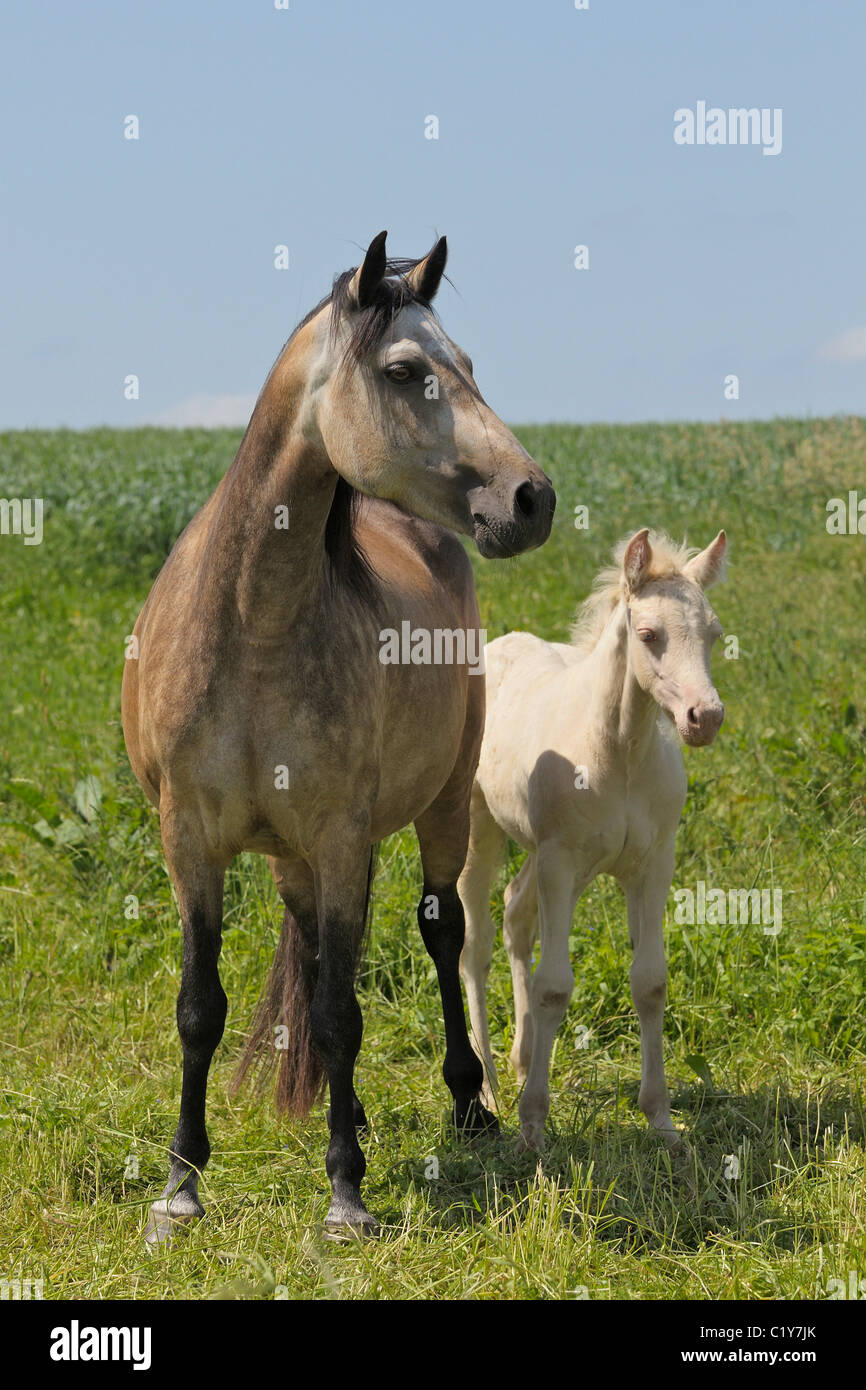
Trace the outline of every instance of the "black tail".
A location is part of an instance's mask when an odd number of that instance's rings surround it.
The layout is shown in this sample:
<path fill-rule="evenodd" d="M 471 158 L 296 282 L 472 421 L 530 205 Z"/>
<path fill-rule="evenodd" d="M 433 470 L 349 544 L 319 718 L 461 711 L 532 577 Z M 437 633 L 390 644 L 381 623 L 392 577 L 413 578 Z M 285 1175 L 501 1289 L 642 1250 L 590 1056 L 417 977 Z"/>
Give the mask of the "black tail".
<path fill-rule="evenodd" d="M 318 975 L 318 956 L 313 953 L 290 910 L 286 907 L 279 940 L 267 982 L 255 1012 L 250 1034 L 230 1086 L 230 1093 L 235 1095 L 249 1072 L 253 1073 L 258 1091 L 262 1092 L 276 1070 L 275 1102 L 278 1113 L 304 1118 L 323 1096 L 327 1080 L 324 1065 L 313 1045 L 311 1026 L 311 1008 Z M 369 920 L 370 893 L 376 857 L 374 848 L 369 864 L 365 914 L 365 935 Z"/>
<path fill-rule="evenodd" d="M 326 1082 L 324 1065 L 312 1046 L 310 1014 L 317 973 L 317 959 L 310 951 L 292 913 L 286 907 L 279 940 L 267 983 L 257 1006 L 250 1034 L 231 1084 L 231 1094 L 236 1093 L 248 1072 L 253 1071 L 258 1091 L 262 1092 L 276 1069 L 275 1102 L 278 1112 L 305 1117 L 323 1094 Z"/>

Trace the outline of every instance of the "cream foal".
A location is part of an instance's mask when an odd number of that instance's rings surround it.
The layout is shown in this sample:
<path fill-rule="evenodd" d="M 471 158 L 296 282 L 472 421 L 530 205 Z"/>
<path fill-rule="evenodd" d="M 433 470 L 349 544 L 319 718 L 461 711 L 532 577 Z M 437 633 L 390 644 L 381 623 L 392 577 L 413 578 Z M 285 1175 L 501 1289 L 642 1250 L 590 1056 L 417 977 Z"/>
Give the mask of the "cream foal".
<path fill-rule="evenodd" d="M 673 875 L 675 834 L 688 791 L 683 758 L 670 723 L 687 745 L 712 743 L 725 712 L 710 676 L 710 652 L 722 629 L 703 591 L 723 575 L 726 540 L 724 531 L 698 555 L 644 528 L 617 549 L 617 566 L 602 573 L 576 624 L 572 645 L 550 643 L 522 631 L 503 636 L 486 647 L 487 717 L 481 755 L 472 795 L 470 849 L 458 887 L 467 922 L 462 962 L 475 1044 L 487 1072 L 487 1104 L 495 1103 L 496 1073 L 490 1046 L 485 990 L 496 930 L 490 912 L 490 886 L 509 836 L 530 853 L 505 895 L 504 937 L 511 961 L 517 1029 L 511 1059 L 524 1088 L 519 1107 L 522 1138 L 527 1147 L 539 1148 L 549 1108 L 549 1065 L 554 1036 L 566 1012 L 574 982 L 567 946 L 577 898 L 600 872 L 611 873 L 625 890 L 633 958 L 630 986 L 641 1026 L 642 1068 L 639 1104 L 650 1123 L 672 1146 L 679 1141 L 671 1116 L 663 1063 L 662 1028 L 666 991 L 663 914 Z M 540 958 L 533 974 L 529 958 L 540 933 Z"/>

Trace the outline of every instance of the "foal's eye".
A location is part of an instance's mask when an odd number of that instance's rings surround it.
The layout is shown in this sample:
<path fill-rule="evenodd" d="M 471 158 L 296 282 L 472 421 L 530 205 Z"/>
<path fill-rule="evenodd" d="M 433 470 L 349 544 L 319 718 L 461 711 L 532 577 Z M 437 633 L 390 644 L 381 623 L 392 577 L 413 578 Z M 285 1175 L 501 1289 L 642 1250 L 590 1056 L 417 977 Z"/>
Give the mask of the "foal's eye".
<path fill-rule="evenodd" d="M 385 368 L 385 375 L 392 381 L 398 384 L 403 384 L 412 380 L 415 374 L 412 369 L 407 363 L 394 363 Z"/>
<path fill-rule="evenodd" d="M 650 643 L 656 640 L 656 634 L 653 630 L 643 629 L 638 632 L 639 640 L 644 643 Z"/>

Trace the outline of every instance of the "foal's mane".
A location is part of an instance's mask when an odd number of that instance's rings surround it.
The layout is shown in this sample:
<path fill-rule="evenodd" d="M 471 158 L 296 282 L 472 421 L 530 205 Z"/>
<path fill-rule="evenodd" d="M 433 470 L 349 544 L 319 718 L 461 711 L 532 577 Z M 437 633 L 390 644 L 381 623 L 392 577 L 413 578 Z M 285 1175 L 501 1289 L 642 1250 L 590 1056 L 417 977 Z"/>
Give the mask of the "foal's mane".
<path fill-rule="evenodd" d="M 332 588 L 347 588 L 368 604 L 375 601 L 375 571 L 356 535 L 357 514 L 363 495 L 344 479 L 339 477 L 327 521 L 324 540 L 328 571 L 328 580 Z M 429 301 L 414 290 L 405 277 L 425 258 L 388 258 L 385 272 L 370 305 L 352 311 L 343 361 L 363 368 L 396 317 L 407 306 L 417 303 L 434 313 Z M 331 341 L 336 339 L 347 306 L 349 287 L 358 267 L 351 267 L 335 276 L 331 292 L 317 303 L 296 326 L 279 355 L 278 362 L 302 329 L 329 304 Z"/>
<path fill-rule="evenodd" d="M 594 580 L 591 594 L 581 605 L 571 631 L 572 645 L 581 653 L 588 653 L 595 648 L 614 609 L 625 594 L 622 571 L 623 557 L 631 535 L 619 540 L 613 551 L 613 564 L 600 571 Z M 698 552 L 698 548 L 677 543 L 664 532 L 650 531 L 651 563 L 643 583 L 674 577 L 682 573 L 688 561 Z"/>

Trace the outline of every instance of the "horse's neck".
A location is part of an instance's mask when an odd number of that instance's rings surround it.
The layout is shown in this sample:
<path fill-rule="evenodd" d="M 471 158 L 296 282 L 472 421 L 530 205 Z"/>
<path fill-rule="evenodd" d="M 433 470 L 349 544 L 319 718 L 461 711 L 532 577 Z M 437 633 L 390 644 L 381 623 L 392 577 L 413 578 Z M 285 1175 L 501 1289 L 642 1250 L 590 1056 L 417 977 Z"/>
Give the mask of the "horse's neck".
<path fill-rule="evenodd" d="M 653 698 L 642 689 L 636 678 L 630 661 L 627 610 L 621 601 L 614 610 L 588 660 L 594 663 L 590 717 L 598 735 L 610 750 L 616 750 L 625 759 L 645 756 L 651 749 L 658 735 L 657 724 L 658 709 Z"/>
<path fill-rule="evenodd" d="M 338 477 L 323 448 L 305 438 L 299 426 L 305 383 L 295 383 L 295 390 L 283 374 L 283 382 L 269 380 L 257 404 L 238 454 L 214 497 L 204 556 L 210 584 L 228 600 L 224 610 L 231 621 L 238 621 L 247 639 L 269 643 L 283 639 L 296 616 L 320 594 L 324 562 L 325 531 Z"/>

